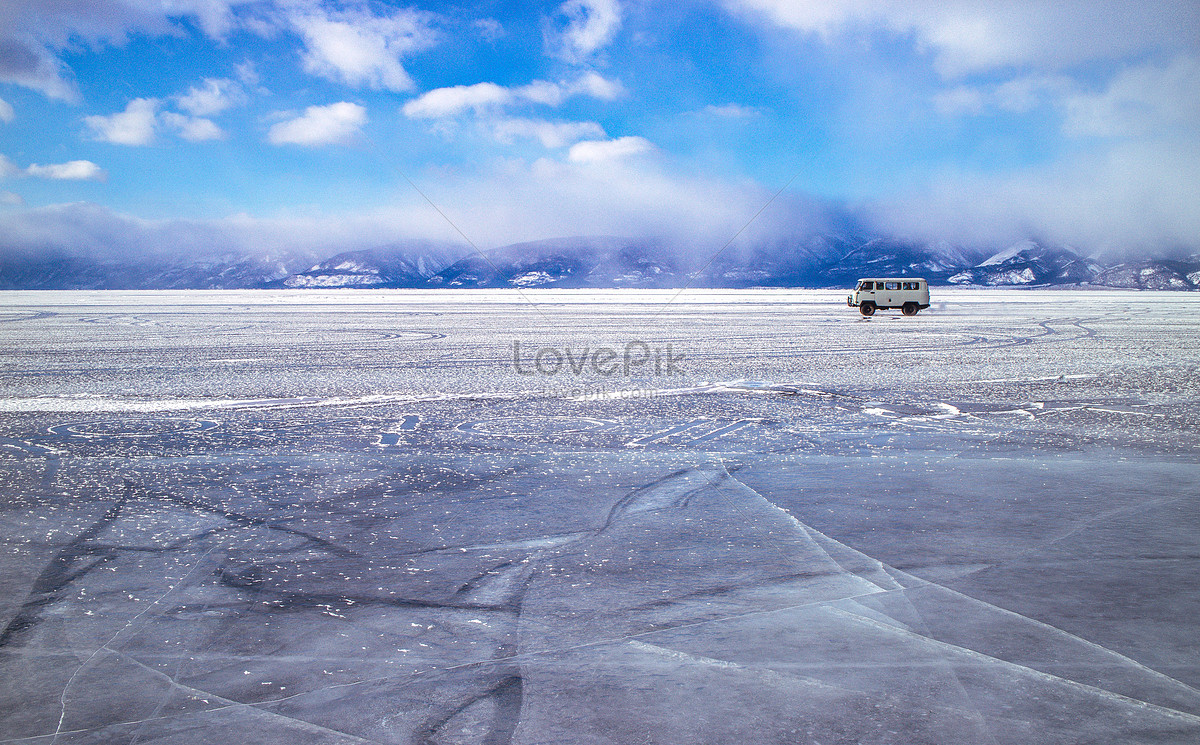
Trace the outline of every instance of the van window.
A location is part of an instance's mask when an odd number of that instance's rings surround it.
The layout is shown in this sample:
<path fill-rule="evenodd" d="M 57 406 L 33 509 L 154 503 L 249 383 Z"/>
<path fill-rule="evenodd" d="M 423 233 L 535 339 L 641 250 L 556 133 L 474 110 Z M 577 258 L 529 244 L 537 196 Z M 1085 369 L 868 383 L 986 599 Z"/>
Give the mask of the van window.
<path fill-rule="evenodd" d="M 884 287 L 888 290 L 900 290 L 900 282 L 886 282 Z"/>
<path fill-rule="evenodd" d="M 902 289 L 905 290 L 917 290 L 919 286 L 917 282 L 904 282 Z"/>
<path fill-rule="evenodd" d="M 869 281 L 864 281 L 860 283 L 859 289 L 864 290 L 873 290 L 873 282 Z"/>

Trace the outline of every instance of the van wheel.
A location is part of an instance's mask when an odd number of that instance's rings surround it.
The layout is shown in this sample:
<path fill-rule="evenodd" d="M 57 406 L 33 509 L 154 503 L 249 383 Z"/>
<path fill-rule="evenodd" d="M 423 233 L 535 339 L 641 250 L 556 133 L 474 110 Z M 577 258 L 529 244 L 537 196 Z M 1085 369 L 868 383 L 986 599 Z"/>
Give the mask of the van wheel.
<path fill-rule="evenodd" d="M 874 314 L 876 307 L 874 303 L 870 302 L 864 302 L 859 305 L 860 313 L 864 316 L 870 316 Z"/>
<path fill-rule="evenodd" d="M 907 316 L 912 316 L 917 314 L 919 310 L 918 304 L 910 302 L 904 304 L 902 308 L 902 313 Z"/>

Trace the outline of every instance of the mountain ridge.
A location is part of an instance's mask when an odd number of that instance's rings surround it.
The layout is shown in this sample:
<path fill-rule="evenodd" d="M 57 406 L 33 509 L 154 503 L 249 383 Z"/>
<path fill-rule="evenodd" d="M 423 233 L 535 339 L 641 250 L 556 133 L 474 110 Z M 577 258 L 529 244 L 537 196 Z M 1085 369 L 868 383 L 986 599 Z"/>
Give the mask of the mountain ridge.
<path fill-rule="evenodd" d="M 572 288 L 653 288 L 846 287 L 862 276 L 923 276 L 934 286 L 1029 287 L 1071 286 L 1185 290 L 1200 290 L 1200 256 L 1106 265 L 1067 246 L 1028 240 L 986 249 L 912 241 L 889 236 L 821 233 L 727 248 L 709 255 L 661 240 L 612 236 L 575 236 L 516 243 L 480 252 L 462 243 L 427 240 L 410 240 L 338 252 L 324 258 L 303 252 L 253 256 L 230 254 L 193 257 L 162 254 L 121 257 L 115 253 L 92 257 L 56 251 L 0 252 L 0 289 L 67 289 L 450 288 L 549 287 Z"/>

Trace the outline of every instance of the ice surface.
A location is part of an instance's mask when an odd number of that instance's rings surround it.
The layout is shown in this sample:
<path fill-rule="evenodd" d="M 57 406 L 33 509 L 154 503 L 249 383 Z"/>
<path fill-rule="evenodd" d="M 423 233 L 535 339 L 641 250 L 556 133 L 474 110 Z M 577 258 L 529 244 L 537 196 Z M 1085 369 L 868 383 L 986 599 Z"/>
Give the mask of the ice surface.
<path fill-rule="evenodd" d="M 1193 743 L 1200 740 L 1198 393 L 1200 297 L 1166 293 L 942 290 L 921 315 L 860 317 L 840 293 L 795 291 L 687 292 L 524 291 L 516 292 L 0 293 L 0 742 L 55 743 L 559 743 Z M 638 343 L 684 355 L 671 375 L 638 365 L 629 374 L 525 375 L 513 360 L 513 344 L 576 355 Z"/>

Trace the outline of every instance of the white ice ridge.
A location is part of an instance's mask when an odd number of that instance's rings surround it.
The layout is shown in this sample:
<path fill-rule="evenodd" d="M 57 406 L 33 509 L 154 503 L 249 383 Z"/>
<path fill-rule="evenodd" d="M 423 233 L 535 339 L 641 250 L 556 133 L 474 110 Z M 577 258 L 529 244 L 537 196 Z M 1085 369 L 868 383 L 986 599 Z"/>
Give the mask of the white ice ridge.
<path fill-rule="evenodd" d="M 300 396 L 259 398 L 182 398 L 178 397 L 156 398 L 110 396 L 89 394 L 32 396 L 0 398 L 0 413 L 54 412 L 67 413 L 121 413 L 188 412 L 210 410 L 270 410 L 323 407 L 365 407 L 402 403 L 450 401 L 471 399 L 514 400 L 524 399 L 532 395 L 549 395 L 545 390 L 529 391 L 514 389 L 489 392 L 430 393 L 426 394 L 398 392 L 339 397 Z M 674 388 L 637 388 L 582 392 L 564 390 L 561 397 L 567 400 L 604 400 L 725 393 L 776 393 L 782 391 L 828 397 L 832 394 L 812 388 L 807 383 L 781 384 L 753 381 L 704 382 L 698 385 Z"/>
<path fill-rule="evenodd" d="M 0 398 L 0 413 L 37 412 L 94 413 L 109 413 L 130 412 L 141 413 L 216 410 L 245 410 L 305 408 L 339 406 L 346 407 L 384 405 L 395 403 L 441 401 L 479 397 L 473 394 L 414 394 L 377 394 L 349 397 L 296 397 L 241 399 L 227 398 L 130 398 L 99 396 L 50 396 Z"/>
<path fill-rule="evenodd" d="M 1108 690 L 1044 672 L 1030 666 L 1017 664 L 958 645 L 950 644 L 890 623 L 882 623 L 878 620 L 828 604 L 821 609 L 825 612 L 838 615 L 854 623 L 859 623 L 890 634 L 903 637 L 934 648 L 940 654 L 948 654 L 1003 667 L 1018 675 L 1032 677 L 1047 682 L 1063 685 L 1119 703 L 1148 708 L 1166 716 L 1182 719 L 1191 723 L 1200 724 L 1200 716 L 1168 707 L 1160 706 Z"/>
<path fill-rule="evenodd" d="M 778 383 L 766 381 L 732 380 L 728 381 L 703 382 L 696 385 L 671 388 L 656 388 L 652 387 L 615 389 L 610 391 L 592 391 L 566 396 L 570 400 L 621 400 L 642 397 L 662 397 L 701 394 L 736 393 L 799 393 L 821 397 L 833 397 L 834 394 L 816 388 L 810 383 L 805 382 L 787 383 Z"/>
<path fill-rule="evenodd" d="M 945 381 L 949 384 L 988 383 L 1017 383 L 1040 382 L 1060 382 L 1082 380 L 1093 380 L 1099 378 L 1099 374 L 1063 374 L 1065 375 L 1034 377 L 1018 377 L 965 380 L 953 380 Z"/>
<path fill-rule="evenodd" d="M 1076 650 L 1071 654 L 1081 663 L 1085 657 L 1097 658 L 1114 667 L 1148 677 L 1160 694 L 1169 697 L 1173 704 L 1183 704 L 1186 709 L 1143 701 L 1117 691 L 1069 679 L 1072 684 L 1098 690 L 1123 700 L 1157 707 L 1200 723 L 1200 691 L 1174 678 L 1153 669 L 1125 655 L 1040 621 L 969 596 L 938 584 L 920 579 L 886 564 L 838 541 L 798 520 L 785 509 L 772 502 L 731 475 L 727 475 L 721 486 L 741 489 L 788 517 L 795 525 L 820 546 L 829 558 L 847 571 L 872 581 L 886 594 L 898 594 L 906 597 L 906 604 L 910 610 L 914 593 L 935 594 L 941 598 L 938 602 L 949 602 L 961 609 L 972 608 L 982 615 L 992 617 L 991 623 L 1008 626 L 1011 632 L 1042 637 L 1039 641 L 1049 649 L 1063 643 Z M 1015 667 L 1027 668 L 1040 675 L 1056 678 L 1062 677 L 1025 664 L 1018 664 L 982 651 L 975 646 L 987 646 L 987 642 L 981 639 L 971 646 L 948 643 L 922 634 L 898 621 L 896 628 L 926 638 L 930 641 Z M 863 603 L 872 597 L 868 595 L 857 600 Z M 835 603 L 829 603 L 827 607 L 834 608 Z M 880 623 L 877 617 L 871 623 Z"/>
<path fill-rule="evenodd" d="M 627 643 L 633 649 L 672 660 L 691 664 L 738 671 L 748 671 L 766 681 L 787 686 L 801 685 L 829 689 L 836 689 L 834 687 L 809 678 L 792 675 L 783 675 L 767 668 L 755 668 L 724 660 L 692 654 L 648 643 L 631 638 Z"/>

